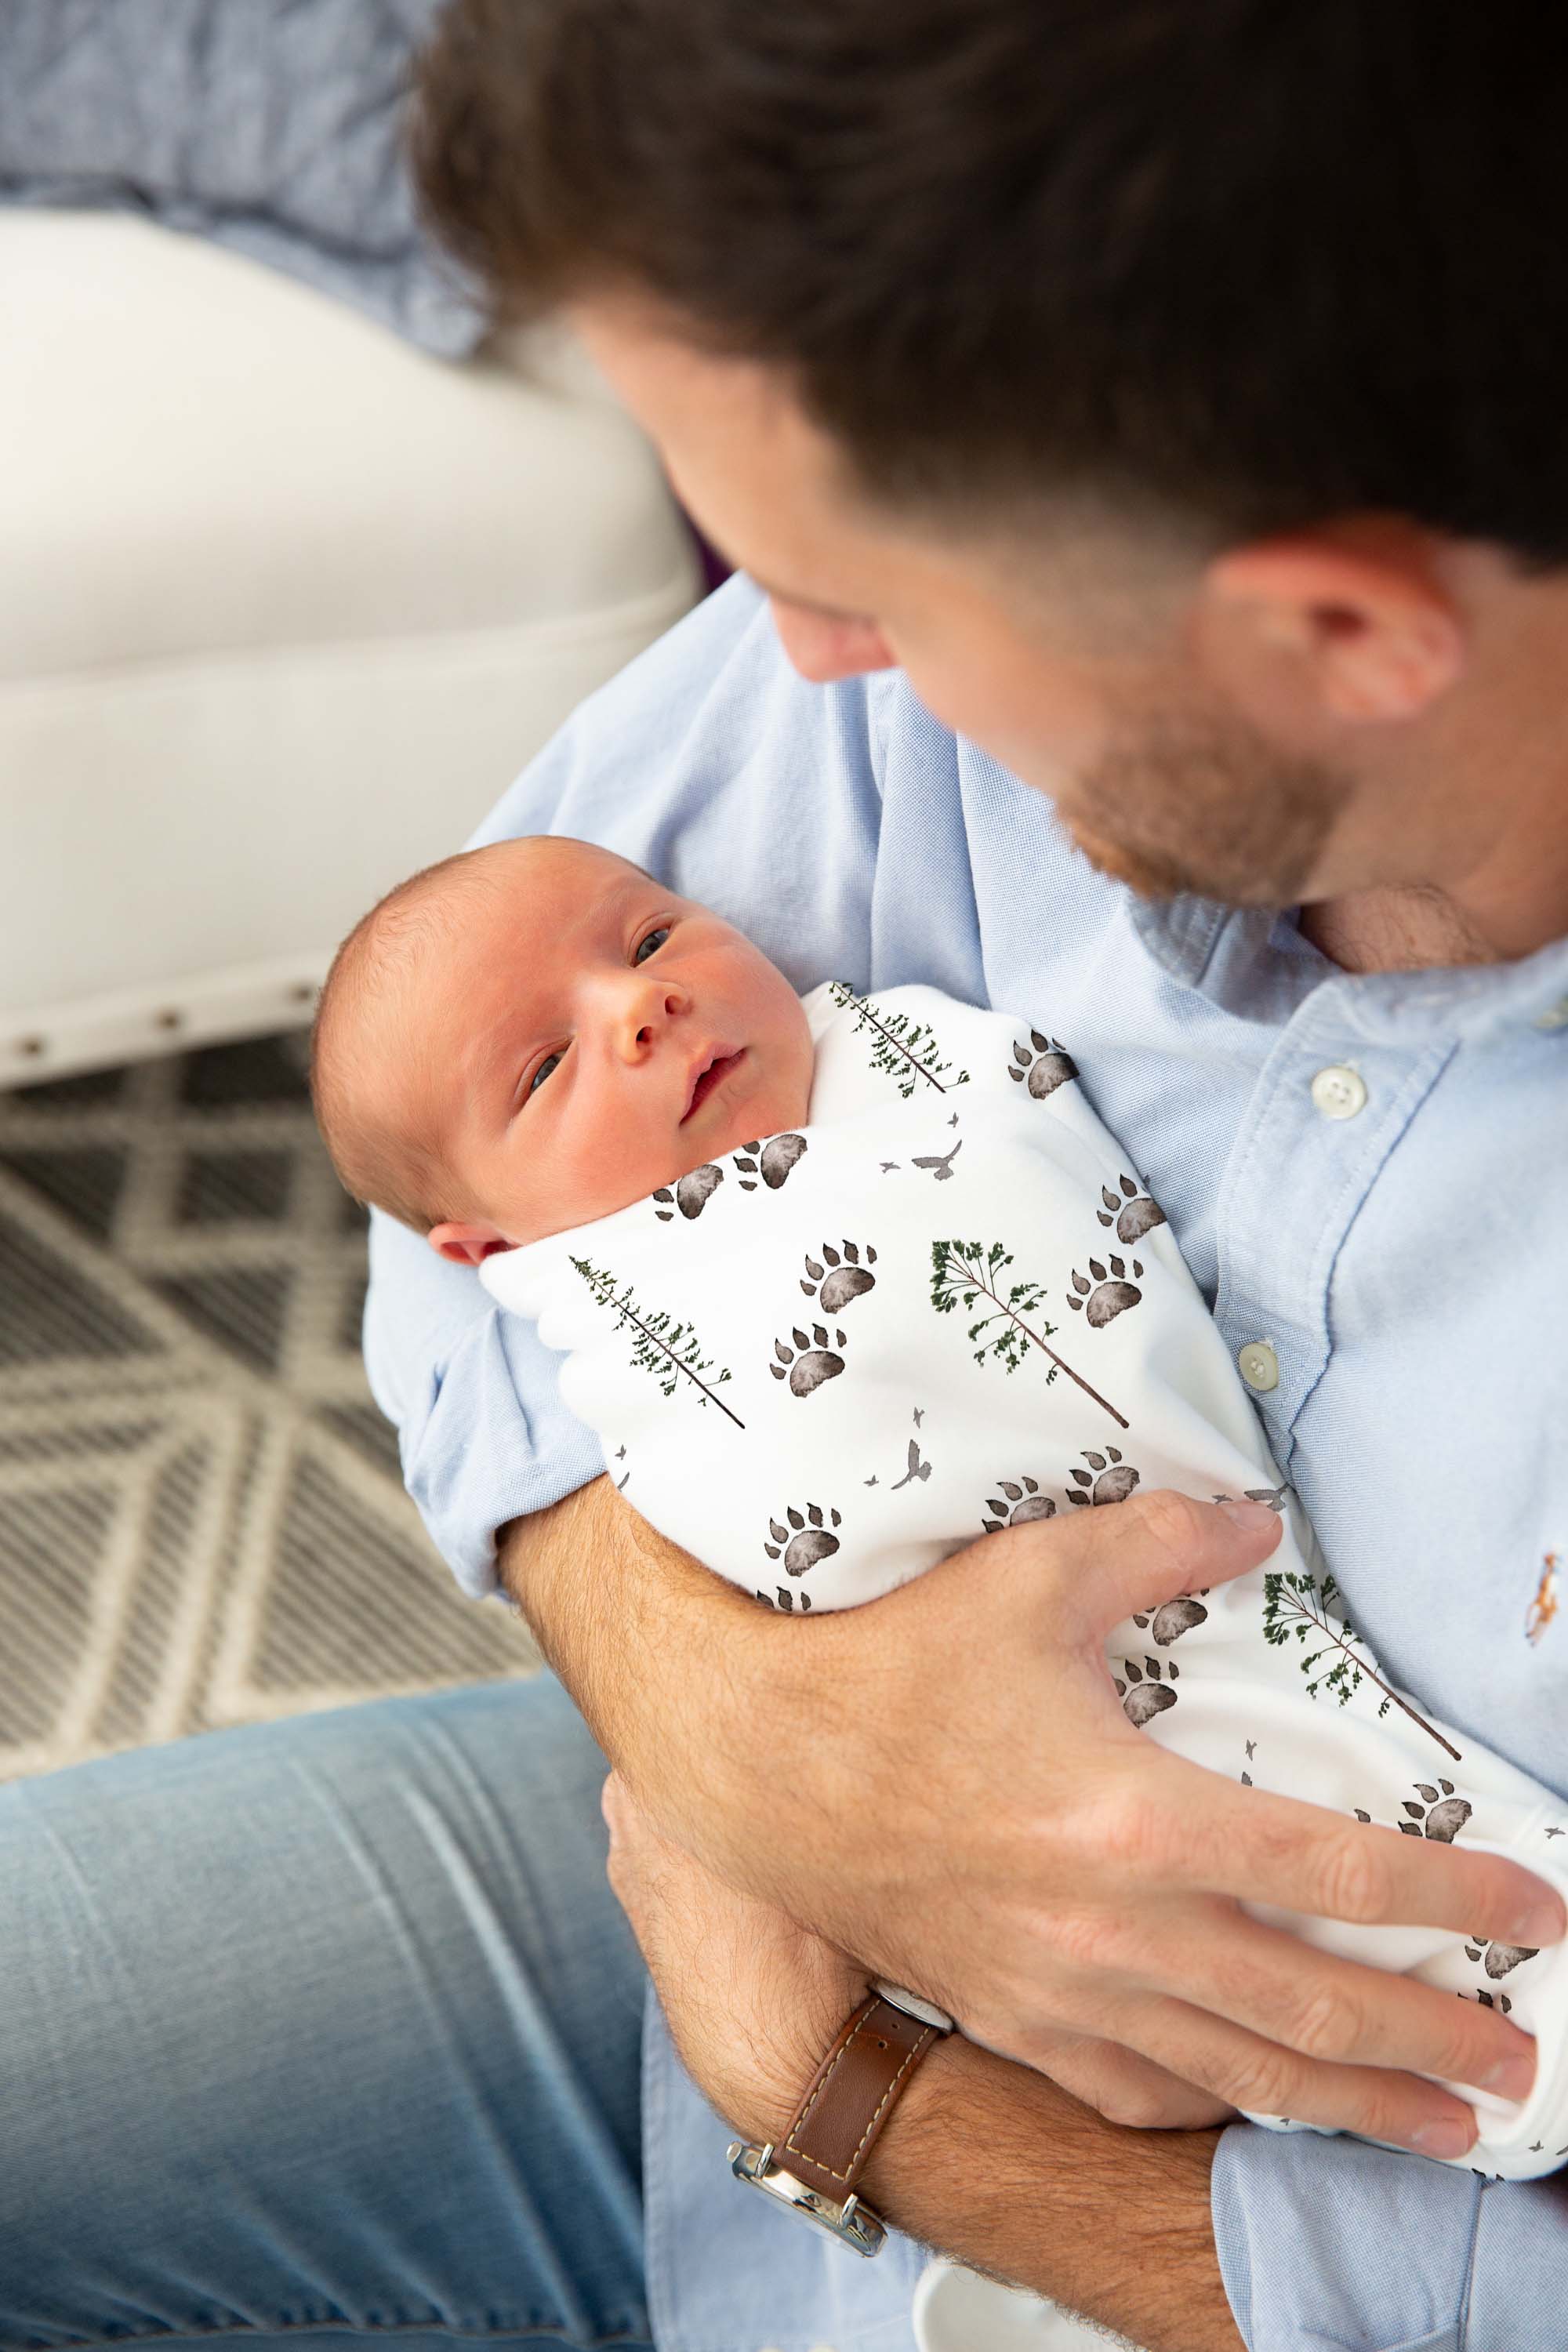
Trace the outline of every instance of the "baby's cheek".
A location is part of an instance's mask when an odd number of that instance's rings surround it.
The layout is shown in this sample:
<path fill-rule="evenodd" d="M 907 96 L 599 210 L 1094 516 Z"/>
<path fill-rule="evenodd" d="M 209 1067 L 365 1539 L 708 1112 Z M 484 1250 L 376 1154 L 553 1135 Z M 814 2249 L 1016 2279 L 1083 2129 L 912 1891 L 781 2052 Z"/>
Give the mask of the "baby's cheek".
<path fill-rule="evenodd" d="M 646 1125 L 628 1114 L 605 1122 L 582 1165 L 581 1187 L 584 1199 L 592 1203 L 582 1212 L 583 1218 L 608 1214 L 642 1199 L 659 1186 L 671 1183 L 713 1153 L 713 1140 L 682 1150 L 683 1139 L 664 1124 Z"/>
<path fill-rule="evenodd" d="M 808 1087 L 775 1082 L 748 1107 L 751 1116 L 747 1140 L 805 1126 L 810 1100 Z"/>

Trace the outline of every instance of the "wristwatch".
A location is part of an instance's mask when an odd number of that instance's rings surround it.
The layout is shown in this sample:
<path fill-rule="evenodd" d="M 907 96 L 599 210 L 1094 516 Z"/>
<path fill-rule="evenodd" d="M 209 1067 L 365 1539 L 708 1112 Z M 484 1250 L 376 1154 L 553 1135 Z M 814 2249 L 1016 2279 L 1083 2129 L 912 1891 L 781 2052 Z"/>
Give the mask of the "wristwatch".
<path fill-rule="evenodd" d="M 938 2008 L 902 1990 L 875 1979 L 870 1996 L 842 2024 L 780 2143 L 731 2143 L 727 2151 L 734 2177 L 770 2196 L 868 2258 L 879 2252 L 887 2233 L 881 2220 L 854 2191 L 878 2136 L 916 2067 L 935 2042 L 954 2030 L 954 2021 Z"/>

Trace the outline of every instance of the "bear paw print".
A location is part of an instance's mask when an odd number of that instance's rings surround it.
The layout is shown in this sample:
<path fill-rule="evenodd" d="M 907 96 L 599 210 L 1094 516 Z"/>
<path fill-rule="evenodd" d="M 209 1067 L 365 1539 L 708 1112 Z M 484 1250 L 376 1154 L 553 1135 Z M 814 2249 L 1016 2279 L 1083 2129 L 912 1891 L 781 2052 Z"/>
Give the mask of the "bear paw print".
<path fill-rule="evenodd" d="M 877 1252 L 868 1244 L 865 1249 L 863 1265 L 858 1245 L 845 1240 L 841 1252 L 826 1243 L 821 1246 L 826 1266 L 807 1255 L 804 1260 L 807 1279 L 801 1279 L 801 1291 L 816 1300 L 825 1313 L 837 1316 L 856 1298 L 875 1287 L 876 1276 L 868 1269 L 876 1263 Z"/>
<path fill-rule="evenodd" d="M 1118 1179 L 1123 1197 L 1120 1199 L 1110 1188 L 1102 1186 L 1103 1211 L 1097 1213 L 1101 1226 L 1115 1226 L 1117 1238 L 1126 1245 L 1134 1243 L 1148 1232 L 1166 1221 L 1164 1212 L 1127 1173 Z"/>
<path fill-rule="evenodd" d="M 1037 1099 L 1046 1098 L 1058 1087 L 1079 1076 L 1076 1064 L 1059 1044 L 1033 1030 L 1029 1031 L 1032 1050 L 1015 1039 L 1009 1076 L 1021 1083 L 1026 1082 L 1028 1093 Z"/>
<path fill-rule="evenodd" d="M 1047 1519 L 1055 1516 L 1057 1506 L 1051 1497 L 1041 1493 L 1036 1478 L 1026 1476 L 1019 1481 L 1005 1480 L 996 1482 L 999 1495 L 987 1500 L 984 1509 L 992 1515 L 982 1521 L 985 1533 L 1001 1531 L 1005 1528 Z"/>
<path fill-rule="evenodd" d="M 1206 1622 L 1208 1613 L 1197 1597 L 1188 1594 L 1168 1601 L 1150 1613 L 1135 1613 L 1132 1622 L 1142 1630 L 1150 1630 L 1157 1646 L 1167 1647 L 1187 1632 Z"/>
<path fill-rule="evenodd" d="M 1539 1948 L 1523 1948 L 1475 1937 L 1466 1941 L 1466 1957 L 1472 1961 L 1484 1959 L 1485 1973 L 1494 1981 L 1500 1979 L 1520 1965 L 1537 1956 Z M 1480 1997 L 1483 2000 L 1488 1998 L 1484 1993 Z"/>
<path fill-rule="evenodd" d="M 772 1597 L 760 1588 L 756 1589 L 756 1598 L 767 1607 L 787 1613 L 795 1612 L 796 1605 L 802 1613 L 810 1612 L 812 1606 L 810 1595 L 803 1591 L 797 1595 L 785 1587 L 775 1588 L 775 1597 Z"/>
<path fill-rule="evenodd" d="M 772 1137 L 764 1146 L 756 1141 L 747 1143 L 731 1157 L 741 1179 L 741 1189 L 749 1192 L 756 1189 L 759 1176 L 763 1184 L 773 1192 L 781 1188 L 808 1148 L 806 1139 L 798 1133 L 787 1132 Z"/>
<path fill-rule="evenodd" d="M 1079 1506 L 1110 1504 L 1127 1500 L 1140 1481 L 1140 1472 L 1125 1464 L 1120 1450 L 1108 1444 L 1104 1451 L 1083 1449 L 1083 1460 L 1090 1465 L 1089 1471 L 1075 1467 L 1068 1474 L 1073 1483 L 1067 1491 L 1068 1503 Z M 1100 1475 L 1091 1477 L 1091 1471 Z"/>
<path fill-rule="evenodd" d="M 1071 1276 L 1073 1294 L 1067 1298 L 1069 1307 L 1085 1312 L 1089 1325 L 1100 1328 L 1124 1311 L 1141 1302 L 1142 1292 L 1125 1277 L 1130 1270 L 1122 1259 L 1112 1255 L 1106 1265 L 1092 1257 L 1088 1261 L 1091 1280 L 1074 1268 Z M 1130 1266 L 1132 1276 L 1142 1279 L 1143 1269 L 1135 1258 Z"/>
<path fill-rule="evenodd" d="M 776 1339 L 773 1346 L 776 1360 L 768 1367 L 775 1380 L 787 1380 L 792 1394 L 804 1399 L 845 1370 L 844 1358 L 837 1352 L 845 1344 L 843 1332 L 836 1331 L 831 1335 L 823 1326 L 816 1325 L 809 1335 L 796 1327 L 792 1330 L 793 1349 Z"/>
<path fill-rule="evenodd" d="M 1404 1801 L 1401 1809 L 1408 1818 L 1397 1824 L 1403 1833 L 1444 1843 L 1453 1843 L 1461 1828 L 1471 1817 L 1472 1808 L 1468 1801 L 1455 1795 L 1453 1783 L 1444 1778 L 1436 1785 L 1414 1783 L 1420 1801 Z"/>
<path fill-rule="evenodd" d="M 797 1578 L 840 1550 L 840 1539 L 832 1530 L 841 1525 L 840 1512 L 831 1508 L 826 1520 L 821 1507 L 811 1502 L 803 1515 L 795 1507 L 786 1507 L 786 1525 L 770 1517 L 771 1541 L 764 1541 L 763 1549 L 771 1560 L 781 1562 L 786 1575 Z"/>
<path fill-rule="evenodd" d="M 670 1221 L 676 1209 L 688 1220 L 696 1220 L 723 1180 L 723 1170 L 715 1164 L 708 1163 L 682 1176 L 673 1189 L 667 1187 L 658 1188 L 652 1196 L 656 1202 L 663 1204 L 656 1208 L 656 1215 L 662 1221 Z"/>
<path fill-rule="evenodd" d="M 1168 1661 L 1163 1668 L 1159 1661 L 1145 1656 L 1141 1665 L 1130 1657 L 1120 1660 L 1121 1673 L 1113 1673 L 1112 1680 L 1127 1717 L 1136 1727 L 1141 1727 L 1177 1704 L 1177 1692 L 1171 1686 L 1178 1677 L 1178 1668 Z"/>

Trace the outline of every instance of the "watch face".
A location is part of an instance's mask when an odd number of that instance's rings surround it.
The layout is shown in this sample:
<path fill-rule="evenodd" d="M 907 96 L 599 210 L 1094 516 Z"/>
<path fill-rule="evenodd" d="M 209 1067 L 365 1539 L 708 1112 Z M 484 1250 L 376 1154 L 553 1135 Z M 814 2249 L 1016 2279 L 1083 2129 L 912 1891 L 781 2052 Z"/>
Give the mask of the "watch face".
<path fill-rule="evenodd" d="M 732 2143 L 728 2150 L 734 2177 L 763 2193 L 868 2258 L 879 2252 L 887 2233 L 879 2217 L 852 2196 L 840 2206 L 773 2164 L 770 2151 L 743 2143 Z"/>

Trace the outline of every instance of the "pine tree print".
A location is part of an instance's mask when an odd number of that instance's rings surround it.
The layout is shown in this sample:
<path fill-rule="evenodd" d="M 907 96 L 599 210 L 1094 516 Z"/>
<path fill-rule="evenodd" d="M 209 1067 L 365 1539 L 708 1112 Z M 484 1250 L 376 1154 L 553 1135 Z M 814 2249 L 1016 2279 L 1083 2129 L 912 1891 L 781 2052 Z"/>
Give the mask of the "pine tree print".
<path fill-rule="evenodd" d="M 953 1074 L 953 1065 L 941 1057 L 937 1037 L 931 1025 L 912 1021 L 907 1013 L 887 1013 L 870 1001 L 860 997 L 845 983 L 837 981 L 829 984 L 834 1002 L 841 1009 L 856 1008 L 854 1032 L 871 1034 L 871 1065 L 893 1077 L 902 1098 L 908 1101 L 922 1080 L 942 1095 L 969 1081 L 966 1069 Z"/>
<path fill-rule="evenodd" d="M 1123 1416 L 1047 1343 L 1057 1328 L 1037 1315 L 1047 1293 L 1043 1286 L 1027 1280 L 1005 1285 L 1006 1270 L 1015 1261 L 1001 1244 L 948 1239 L 931 1243 L 931 1302 L 937 1313 L 951 1314 L 962 1304 L 967 1313 L 984 1299 L 990 1307 L 967 1328 L 976 1363 L 1000 1360 L 1011 1374 L 1026 1359 L 1032 1345 L 1049 1360 L 1048 1385 L 1062 1371 L 1125 1430 L 1129 1425 Z"/>
<path fill-rule="evenodd" d="M 1395 1705 L 1457 1762 L 1461 1754 L 1384 1678 L 1369 1658 L 1355 1647 L 1362 1638 L 1336 1606 L 1342 1596 L 1335 1579 L 1326 1571 L 1320 1582 L 1313 1575 L 1286 1570 L 1265 1573 L 1263 1623 L 1265 1638 L 1272 1646 L 1284 1647 L 1293 1638 L 1309 1651 L 1299 1662 L 1310 1696 L 1331 1693 L 1341 1706 L 1345 1706 L 1364 1679 L 1384 1694 L 1377 1711 L 1380 1717 Z"/>
<path fill-rule="evenodd" d="M 616 1313 L 616 1329 L 632 1331 L 632 1360 L 656 1379 L 665 1397 L 674 1397 L 683 1377 L 697 1389 L 701 1404 L 714 1403 L 740 1430 L 745 1425 L 715 1391 L 731 1378 L 728 1368 L 720 1368 L 710 1382 L 702 1376 L 714 1372 L 712 1362 L 704 1358 L 691 1325 L 674 1320 L 668 1312 L 640 1307 L 630 1286 L 617 1294 L 616 1276 L 607 1268 L 596 1268 L 586 1259 L 574 1257 L 571 1262 L 600 1304 Z"/>

